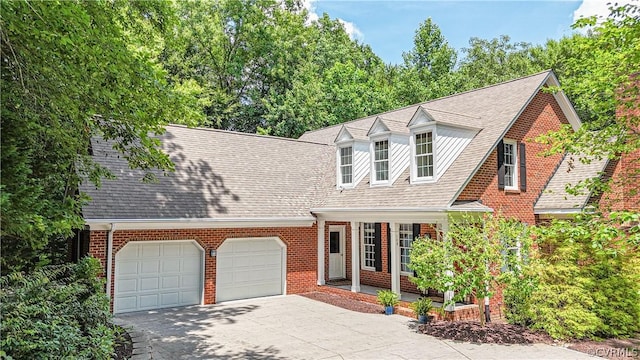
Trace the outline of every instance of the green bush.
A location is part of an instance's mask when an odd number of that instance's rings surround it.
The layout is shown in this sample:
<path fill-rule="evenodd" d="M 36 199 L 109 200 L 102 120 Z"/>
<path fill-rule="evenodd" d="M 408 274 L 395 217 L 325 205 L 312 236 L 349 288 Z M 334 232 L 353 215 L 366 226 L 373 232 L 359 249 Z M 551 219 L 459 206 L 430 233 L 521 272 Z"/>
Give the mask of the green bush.
<path fill-rule="evenodd" d="M 503 300 L 505 308 L 505 317 L 509 323 L 523 326 L 527 326 L 531 325 L 530 302 L 530 298 L 537 286 L 534 278 L 526 275 L 514 274 L 509 273 L 504 276 L 504 284 L 506 285 L 503 291 Z"/>
<path fill-rule="evenodd" d="M 579 216 L 573 221 L 556 221 L 535 230 L 540 250 L 523 270 L 521 279 L 514 275 L 504 290 L 506 316 L 509 322 L 543 330 L 555 338 L 595 338 L 628 337 L 640 331 L 640 258 L 638 250 L 638 232 L 631 231 L 619 221 L 622 217 L 615 213 L 608 217 L 596 214 Z"/>
<path fill-rule="evenodd" d="M 104 280 L 96 278 L 101 270 L 99 261 L 92 258 L 85 258 L 77 264 L 45 267 L 30 274 L 16 273 L 5 276 L 0 279 L 0 313 L 2 314 L 0 348 L 2 357 L 20 359 L 76 358 L 83 359 L 110 359 L 113 353 L 115 333 L 110 321 L 109 302 L 103 289 Z"/>

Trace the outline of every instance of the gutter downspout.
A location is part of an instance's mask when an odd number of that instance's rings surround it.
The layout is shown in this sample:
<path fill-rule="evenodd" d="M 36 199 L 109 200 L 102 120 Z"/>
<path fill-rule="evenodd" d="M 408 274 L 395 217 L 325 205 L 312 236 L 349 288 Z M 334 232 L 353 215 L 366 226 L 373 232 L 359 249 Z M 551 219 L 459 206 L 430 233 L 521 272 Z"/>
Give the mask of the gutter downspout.
<path fill-rule="evenodd" d="M 113 252 L 112 246 L 113 244 L 113 234 L 115 230 L 115 223 L 111 223 L 107 238 L 107 258 L 106 281 L 106 293 L 108 298 L 111 299 L 111 282 L 112 274 Z"/>

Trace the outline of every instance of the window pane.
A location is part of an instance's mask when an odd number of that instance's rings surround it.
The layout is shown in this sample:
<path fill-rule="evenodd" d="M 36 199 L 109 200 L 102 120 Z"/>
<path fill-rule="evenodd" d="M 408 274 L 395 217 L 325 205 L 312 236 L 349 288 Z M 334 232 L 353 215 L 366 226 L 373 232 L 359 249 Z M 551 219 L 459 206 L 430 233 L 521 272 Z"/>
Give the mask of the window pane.
<path fill-rule="evenodd" d="M 416 155 L 416 163 L 417 177 L 433 177 L 433 136 L 432 132 L 428 132 L 415 135 Z"/>
<path fill-rule="evenodd" d="M 339 253 L 340 251 L 340 245 L 339 232 L 330 232 L 330 253 Z"/>
<path fill-rule="evenodd" d="M 371 268 L 375 268 L 375 223 L 364 223 L 363 246 L 363 266 Z"/>
<path fill-rule="evenodd" d="M 386 181 L 389 177 L 388 172 L 389 168 L 388 157 L 388 140 L 380 141 L 374 143 L 375 152 L 374 157 L 375 181 Z"/>
<path fill-rule="evenodd" d="M 411 272 L 410 268 L 409 268 L 411 247 L 413 240 L 413 229 L 412 224 L 399 224 L 399 239 L 401 263 L 401 272 Z"/>
<path fill-rule="evenodd" d="M 505 180 L 505 187 L 515 187 L 515 174 L 516 176 L 515 169 L 516 161 L 515 145 L 512 143 L 504 143 L 504 158 Z"/>
<path fill-rule="evenodd" d="M 352 184 L 352 174 L 353 152 L 353 147 L 345 147 L 340 149 L 340 160 L 341 182 L 344 184 Z"/>

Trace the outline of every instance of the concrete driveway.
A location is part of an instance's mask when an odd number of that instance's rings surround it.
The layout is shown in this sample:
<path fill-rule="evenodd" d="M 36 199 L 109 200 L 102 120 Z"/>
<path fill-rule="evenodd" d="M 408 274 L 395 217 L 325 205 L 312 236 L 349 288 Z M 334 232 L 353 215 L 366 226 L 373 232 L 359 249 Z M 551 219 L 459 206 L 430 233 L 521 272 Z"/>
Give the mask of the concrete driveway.
<path fill-rule="evenodd" d="M 564 348 L 540 344 L 532 345 L 479 345 L 441 340 L 414 332 L 415 321 L 406 317 L 395 315 L 389 316 L 354 312 L 303 297 L 294 295 L 238 301 L 215 305 L 197 306 L 117 315 L 116 322 L 132 329 L 138 343 L 134 359 L 406 359 L 595 359 L 588 355 Z"/>

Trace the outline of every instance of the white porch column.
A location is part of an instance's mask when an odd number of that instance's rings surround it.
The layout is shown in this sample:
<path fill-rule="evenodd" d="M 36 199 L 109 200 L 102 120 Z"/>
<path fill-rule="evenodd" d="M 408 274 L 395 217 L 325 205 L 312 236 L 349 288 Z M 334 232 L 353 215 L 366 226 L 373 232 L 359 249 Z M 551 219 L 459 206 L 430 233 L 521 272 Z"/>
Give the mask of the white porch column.
<path fill-rule="evenodd" d="M 325 285 L 325 231 L 325 220 L 318 220 L 317 223 L 318 230 L 317 239 L 317 285 Z"/>
<path fill-rule="evenodd" d="M 351 225 L 351 252 L 352 258 L 351 262 L 352 268 L 352 281 L 351 292 L 360 292 L 360 258 L 359 223 L 352 220 Z"/>
<path fill-rule="evenodd" d="M 394 222 L 389 223 L 390 231 L 390 239 L 388 239 L 388 246 L 390 246 L 391 254 L 391 290 L 397 294 L 398 294 L 399 298 L 401 297 L 400 281 L 400 253 L 398 237 L 398 225 Z"/>
<path fill-rule="evenodd" d="M 448 223 L 448 219 L 444 219 L 441 223 L 438 224 L 443 235 L 442 241 L 451 241 L 448 234 L 449 228 Z M 452 300 L 454 296 L 454 290 L 445 291 L 444 295 L 444 299 L 445 303 Z M 450 305 L 446 306 L 445 310 L 452 312 L 455 310 L 455 303 Z M 445 276 L 452 277 L 454 275 L 452 271 L 447 271 Z"/>

